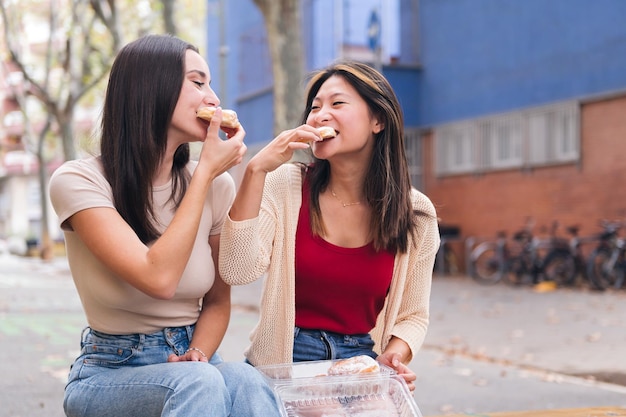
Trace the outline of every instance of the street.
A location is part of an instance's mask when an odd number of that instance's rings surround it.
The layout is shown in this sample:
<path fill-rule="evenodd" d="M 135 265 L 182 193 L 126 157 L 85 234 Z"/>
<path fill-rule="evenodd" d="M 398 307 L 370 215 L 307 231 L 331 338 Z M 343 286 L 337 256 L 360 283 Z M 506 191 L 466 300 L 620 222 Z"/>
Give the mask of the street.
<path fill-rule="evenodd" d="M 510 411 L 605 406 L 626 406 L 626 290 L 601 293 L 579 288 L 537 293 L 529 287 L 481 286 L 464 277 L 434 276 L 431 302 L 431 323 L 424 347 L 410 365 L 418 376 L 414 397 L 424 417 L 458 413 L 471 414 Z M 0 417 L 62 417 L 63 387 L 69 366 L 78 352 L 80 332 L 86 324 L 64 257 L 45 264 L 39 259 L 0 254 L 0 338 L 2 358 L 2 377 L 0 383 Z M 233 311 L 230 328 L 219 351 L 225 360 L 242 361 L 249 332 L 256 322 L 261 281 L 247 286 L 233 288 Z"/>

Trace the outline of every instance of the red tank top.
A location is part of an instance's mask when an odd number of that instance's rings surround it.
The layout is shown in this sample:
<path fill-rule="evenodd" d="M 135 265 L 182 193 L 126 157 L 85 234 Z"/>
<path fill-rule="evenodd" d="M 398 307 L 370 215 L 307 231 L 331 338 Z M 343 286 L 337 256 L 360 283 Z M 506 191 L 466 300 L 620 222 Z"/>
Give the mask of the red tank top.
<path fill-rule="evenodd" d="M 392 279 L 395 254 L 388 251 L 376 252 L 372 243 L 360 248 L 345 248 L 334 245 L 317 236 L 313 236 L 310 225 L 309 196 L 308 187 L 305 180 L 302 195 L 302 203 L 299 214 L 295 248 L 295 285 L 296 327 L 325 330 L 343 334 L 366 334 L 374 327 L 376 319 L 382 308 Z"/>

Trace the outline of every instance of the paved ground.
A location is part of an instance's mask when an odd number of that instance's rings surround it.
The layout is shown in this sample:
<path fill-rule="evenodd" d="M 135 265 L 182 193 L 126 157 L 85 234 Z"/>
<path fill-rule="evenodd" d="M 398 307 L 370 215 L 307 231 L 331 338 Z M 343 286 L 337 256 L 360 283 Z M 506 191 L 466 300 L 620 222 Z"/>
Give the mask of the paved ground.
<path fill-rule="evenodd" d="M 598 293 L 582 289 L 563 289 L 540 294 L 527 287 L 514 288 L 504 285 L 483 287 L 464 277 L 436 276 L 433 283 L 431 326 L 423 349 L 411 365 L 418 375 L 415 398 L 424 417 L 458 412 L 470 414 L 504 411 L 601 406 L 605 405 L 626 406 L 626 291 Z M 63 257 L 46 264 L 34 259 L 0 254 L 0 352 L 1 356 L 0 401 L 0 417 L 63 417 L 61 404 L 67 369 L 78 351 L 79 333 L 85 324 L 80 305 Z M 248 286 L 233 288 L 234 309 L 228 334 L 220 350 L 226 360 L 242 360 L 248 334 L 255 322 L 261 281 Z"/>

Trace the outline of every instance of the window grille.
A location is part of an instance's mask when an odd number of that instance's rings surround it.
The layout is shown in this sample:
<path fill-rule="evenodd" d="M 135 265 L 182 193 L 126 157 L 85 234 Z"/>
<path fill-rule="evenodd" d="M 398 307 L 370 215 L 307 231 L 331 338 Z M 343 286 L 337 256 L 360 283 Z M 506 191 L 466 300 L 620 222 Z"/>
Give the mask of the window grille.
<path fill-rule="evenodd" d="M 562 103 L 471 120 L 447 124 L 435 128 L 436 175 L 448 175 L 483 172 L 505 169 L 533 167 L 537 166 L 575 162 L 580 159 L 579 106 L 577 102 Z"/>

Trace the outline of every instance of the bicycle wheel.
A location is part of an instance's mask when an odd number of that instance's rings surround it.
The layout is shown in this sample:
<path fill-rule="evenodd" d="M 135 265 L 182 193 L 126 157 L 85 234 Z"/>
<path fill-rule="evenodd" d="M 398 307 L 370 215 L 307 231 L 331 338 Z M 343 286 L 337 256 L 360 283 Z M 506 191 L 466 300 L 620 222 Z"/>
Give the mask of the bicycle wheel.
<path fill-rule="evenodd" d="M 561 250 L 557 250 L 547 254 L 543 264 L 543 270 L 542 270 L 545 279 L 556 283 L 558 287 L 565 286 L 570 286 L 574 284 L 576 277 L 576 261 L 571 252 Z"/>
<path fill-rule="evenodd" d="M 618 275 L 616 270 L 610 266 L 611 252 L 605 248 L 599 248 L 592 252 L 589 258 L 587 271 L 588 273 L 588 278 L 592 287 L 595 289 L 603 291 L 610 287 L 614 286 L 618 280 Z"/>
<path fill-rule="evenodd" d="M 501 280 L 503 276 L 503 266 L 496 249 L 496 245 L 492 243 L 483 243 L 476 247 L 472 252 L 471 258 L 472 270 L 471 276 L 477 283 L 488 285 L 495 284 Z"/>

